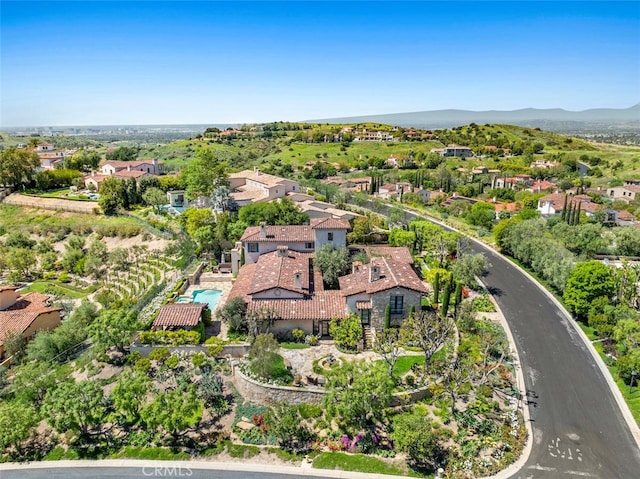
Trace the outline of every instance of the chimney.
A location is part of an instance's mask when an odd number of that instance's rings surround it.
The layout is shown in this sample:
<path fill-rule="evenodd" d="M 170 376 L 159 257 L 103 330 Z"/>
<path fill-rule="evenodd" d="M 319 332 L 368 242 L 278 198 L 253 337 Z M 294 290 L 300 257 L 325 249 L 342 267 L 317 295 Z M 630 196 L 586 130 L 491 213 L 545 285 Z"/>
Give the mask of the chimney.
<path fill-rule="evenodd" d="M 358 261 L 354 261 L 352 264 L 352 273 L 355 273 L 360 270 L 359 269 L 362 264 L 362 262 Z"/>
<path fill-rule="evenodd" d="M 284 257 L 288 256 L 288 246 L 284 245 L 281 245 L 277 247 L 278 255 L 282 257 Z"/>
<path fill-rule="evenodd" d="M 375 266 L 371 265 L 369 271 L 369 282 L 374 282 L 380 279 L 380 270 L 379 266 Z"/>
<path fill-rule="evenodd" d="M 265 239 L 267 235 L 266 234 L 266 222 L 261 222 L 260 225 L 260 237 L 261 239 Z"/>
<path fill-rule="evenodd" d="M 294 288 L 297 289 L 302 289 L 302 276 L 300 272 L 296 272 L 294 275 Z"/>
<path fill-rule="evenodd" d="M 260 175 L 261 173 L 259 168 L 258 167 L 254 167 L 254 173 L 257 173 L 255 174 Z"/>

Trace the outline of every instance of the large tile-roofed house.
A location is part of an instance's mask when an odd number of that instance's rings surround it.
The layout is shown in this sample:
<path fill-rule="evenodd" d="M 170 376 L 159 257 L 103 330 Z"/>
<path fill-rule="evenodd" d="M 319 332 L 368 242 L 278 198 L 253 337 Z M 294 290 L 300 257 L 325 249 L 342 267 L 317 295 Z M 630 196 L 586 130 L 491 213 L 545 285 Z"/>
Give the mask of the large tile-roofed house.
<path fill-rule="evenodd" d="M 93 172 L 89 175 L 85 175 L 83 178 L 86 188 L 90 187 L 88 186 L 92 184 L 96 191 L 99 191 L 101 183 L 108 178 L 116 178 L 125 180 L 129 178 L 133 178 L 138 182 L 141 178 L 150 176 L 152 175 L 144 171 L 134 170 L 122 170 L 114 173 L 110 175 L 101 174 L 97 174 Z"/>
<path fill-rule="evenodd" d="M 396 325 L 407 317 L 412 306 L 415 311 L 420 311 L 422 296 L 427 293 L 427 289 L 414 270 L 410 263 L 384 256 L 373 256 L 368 264 L 354 263 L 352 273 L 339 278 L 340 290 L 344 297 L 349 311 L 359 315 L 364 326 L 369 324 L 378 331 L 383 330 L 386 305 L 390 305 L 392 324 Z M 393 256 L 403 257 L 399 253 Z"/>
<path fill-rule="evenodd" d="M 548 217 L 562 212 L 564 207 L 565 197 L 567 198 L 567 205 L 574 207 L 580 204 L 580 210 L 589 216 L 594 215 L 601 207 L 601 205 L 595 204 L 588 195 L 568 195 L 561 193 L 554 193 L 541 197 L 538 201 L 538 205 L 537 209 L 543 217 Z"/>
<path fill-rule="evenodd" d="M 363 248 L 372 259 L 370 265 L 355 265 L 352 273 L 339 279 L 340 290 L 324 290 L 321 273 L 313 267 L 313 256 L 316 248 L 330 241 L 336 246 L 346 246 L 346 234 L 349 224 L 345 220 L 328 218 L 321 220 L 312 221 L 310 225 L 288 226 L 261 226 L 247 228 L 241 239 L 245 252 L 246 264 L 240 268 L 228 300 L 239 297 L 245 301 L 249 312 L 269 312 L 270 317 L 276 319 L 270 330 L 277 333 L 299 328 L 310 334 L 327 335 L 329 322 L 333 317 L 344 318 L 350 313 L 357 313 L 364 325 L 382 329 L 386 305 L 391 304 L 393 318 L 396 322 L 407 316 L 412 305 L 417 311 L 421 304 L 421 297 L 427 290 L 412 267 L 413 260 L 408 249 L 384 246 L 372 246 Z M 332 240 L 323 241 L 329 233 L 333 233 Z"/>
<path fill-rule="evenodd" d="M 18 291 L 16 286 L 0 286 L 0 359 L 4 359 L 4 341 L 7 335 L 11 332 L 22 334 L 28 341 L 38 330 L 51 330 L 60 325 L 60 312 L 62 308 L 50 306 L 48 295 L 32 292 L 22 296 Z"/>
<path fill-rule="evenodd" d="M 290 331 L 295 328 L 301 328 L 310 334 L 314 333 L 328 332 L 328 322 L 335 317 L 343 318 L 347 316 L 348 312 L 343 298 L 339 291 L 324 291 L 321 276 L 313 268 L 312 260 L 313 254 L 289 250 L 286 246 L 279 246 L 277 250 L 260 255 L 257 262 L 244 265 L 241 269 L 229 295 L 229 300 L 240 296 L 246 302 L 248 312 L 268 311 L 276 321 L 271 329 L 274 333 Z"/>
<path fill-rule="evenodd" d="M 632 181 L 627 181 L 624 186 L 611 187 L 607 189 L 607 197 L 613 200 L 621 200 L 629 203 L 637 198 L 635 197 L 640 197 L 640 186 L 632 183 Z"/>
<path fill-rule="evenodd" d="M 280 245 L 287 246 L 290 250 L 302 252 L 311 252 L 325 244 L 330 243 L 337 247 L 346 246 L 346 234 L 351 225 L 346 219 L 326 218 L 313 218 L 308 225 L 289 225 L 283 226 L 262 224 L 259 226 L 247 228 L 239 241 L 244 249 L 245 263 L 255 262 L 260 255 L 273 251 Z"/>
<path fill-rule="evenodd" d="M 187 329 L 192 328 L 198 325 L 202 318 L 202 313 L 206 305 L 197 303 L 169 303 L 161 307 L 156 318 L 153 322 L 152 327 L 153 330 L 181 329 Z"/>
<path fill-rule="evenodd" d="M 113 175 L 116 173 L 124 171 L 139 171 L 154 175 L 160 175 L 162 171 L 162 165 L 156 158 L 151 160 L 123 161 L 113 160 L 105 161 L 100 164 L 100 168 L 101 174 L 108 175 Z"/>
<path fill-rule="evenodd" d="M 246 170 L 228 175 L 231 192 L 231 196 L 240 207 L 253 202 L 264 201 L 269 201 L 286 196 L 288 192 L 300 192 L 300 187 L 298 182 L 262 172 L 257 167 L 253 170 Z"/>

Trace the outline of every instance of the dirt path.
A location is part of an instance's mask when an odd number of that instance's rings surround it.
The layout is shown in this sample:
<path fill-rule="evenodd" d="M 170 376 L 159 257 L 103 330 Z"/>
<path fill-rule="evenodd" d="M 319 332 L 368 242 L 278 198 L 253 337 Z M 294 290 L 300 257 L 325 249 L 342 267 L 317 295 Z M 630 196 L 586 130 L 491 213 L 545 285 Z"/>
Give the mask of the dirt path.
<path fill-rule="evenodd" d="M 6 197 L 3 202 L 6 204 L 52 210 L 62 210 L 66 211 L 90 214 L 95 214 L 96 207 L 99 211 L 98 203 L 93 201 L 77 201 L 54 198 L 46 198 L 22 195 L 17 192 Z"/>

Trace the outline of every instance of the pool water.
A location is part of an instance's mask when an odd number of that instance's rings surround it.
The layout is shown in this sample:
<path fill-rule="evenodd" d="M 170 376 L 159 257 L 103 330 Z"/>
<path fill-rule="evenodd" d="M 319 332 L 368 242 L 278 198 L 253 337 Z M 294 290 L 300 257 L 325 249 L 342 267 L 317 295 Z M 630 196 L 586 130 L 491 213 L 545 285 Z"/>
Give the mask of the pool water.
<path fill-rule="evenodd" d="M 191 303 L 191 297 L 187 295 L 181 295 L 183 296 L 179 296 L 175 301 L 177 303 Z"/>
<path fill-rule="evenodd" d="M 205 290 L 195 290 L 193 293 L 193 303 L 208 304 L 210 311 L 214 311 L 222 293 L 222 290 L 212 289 Z"/>

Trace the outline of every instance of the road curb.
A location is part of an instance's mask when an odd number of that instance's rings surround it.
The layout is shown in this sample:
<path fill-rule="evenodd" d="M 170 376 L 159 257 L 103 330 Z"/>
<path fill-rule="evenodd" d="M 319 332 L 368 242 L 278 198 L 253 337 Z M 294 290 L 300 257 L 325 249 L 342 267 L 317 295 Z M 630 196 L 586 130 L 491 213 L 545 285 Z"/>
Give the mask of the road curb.
<path fill-rule="evenodd" d="M 298 466 L 285 466 L 242 462 L 234 463 L 210 461 L 168 461 L 125 459 L 104 459 L 100 460 L 71 460 L 47 461 L 28 463 L 0 463 L 0 471 L 32 469 L 81 468 L 140 468 L 141 477 L 157 477 L 161 476 L 172 477 L 180 476 L 187 477 L 191 475 L 188 471 L 195 470 L 210 470 L 294 475 L 302 477 L 314 477 L 338 479 L 403 479 L 407 476 L 402 476 L 373 473 L 363 473 L 338 470 L 316 469 Z"/>

